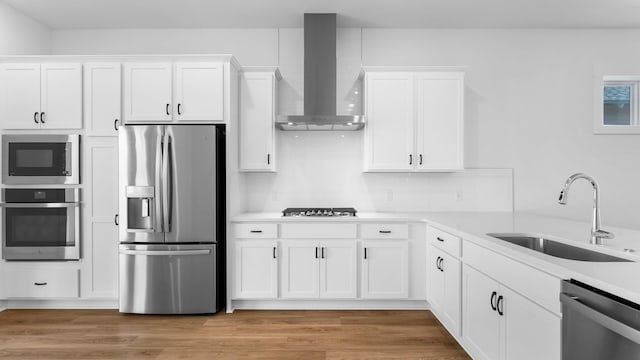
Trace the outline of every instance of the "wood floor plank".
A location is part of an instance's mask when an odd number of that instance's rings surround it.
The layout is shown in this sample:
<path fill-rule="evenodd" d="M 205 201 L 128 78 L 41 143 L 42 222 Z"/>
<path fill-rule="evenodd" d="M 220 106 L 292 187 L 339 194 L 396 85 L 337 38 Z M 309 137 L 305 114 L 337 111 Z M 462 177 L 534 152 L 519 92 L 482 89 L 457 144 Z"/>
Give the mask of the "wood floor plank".
<path fill-rule="evenodd" d="M 211 316 L 156 316 L 121 314 L 114 310 L 8 310 L 0 313 L 0 358 L 25 359 L 245 359 L 275 360 L 302 359 L 308 360 L 381 359 L 408 359 L 451 360 L 470 359 L 467 355 L 429 311 L 332 311 L 311 311 L 249 310 Z"/>

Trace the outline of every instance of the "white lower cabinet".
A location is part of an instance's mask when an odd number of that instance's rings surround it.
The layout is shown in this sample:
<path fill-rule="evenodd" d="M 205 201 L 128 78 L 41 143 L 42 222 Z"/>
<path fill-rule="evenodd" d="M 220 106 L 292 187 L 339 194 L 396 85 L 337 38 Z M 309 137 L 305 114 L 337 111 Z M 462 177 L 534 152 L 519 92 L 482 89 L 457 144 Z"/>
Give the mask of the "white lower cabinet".
<path fill-rule="evenodd" d="M 430 246 L 427 265 L 428 283 L 428 299 L 432 309 L 446 328 L 455 336 L 460 336 L 461 296 L 461 265 L 460 261 L 434 246 Z"/>
<path fill-rule="evenodd" d="M 235 279 L 233 297 L 245 299 L 274 299 L 278 297 L 278 245 L 277 240 L 236 240 L 235 245 Z"/>
<path fill-rule="evenodd" d="M 361 298 L 378 299 L 400 299 L 409 297 L 409 293 L 408 289 L 409 281 L 408 242 L 404 240 L 365 240 L 361 242 L 362 249 L 361 264 L 362 273 L 361 282 Z"/>
<path fill-rule="evenodd" d="M 283 244 L 282 279 L 282 297 L 292 299 L 309 299 L 318 298 L 339 299 L 356 298 L 357 293 L 356 289 L 356 245 L 354 240 L 328 240 L 324 241 L 304 240 L 285 240 Z"/>
<path fill-rule="evenodd" d="M 463 340 L 474 359 L 500 360 L 515 360 L 540 359 L 551 360 L 560 359 L 560 333 L 561 321 L 559 317 L 469 266 L 465 265 L 463 271 L 463 321 L 462 334 Z"/>
<path fill-rule="evenodd" d="M 5 294 L 8 299 L 43 299 L 76 298 L 79 296 L 79 269 L 68 267 L 58 267 L 57 265 L 43 264 L 34 265 L 25 263 L 17 263 L 6 266 L 4 274 L 5 286 Z"/>

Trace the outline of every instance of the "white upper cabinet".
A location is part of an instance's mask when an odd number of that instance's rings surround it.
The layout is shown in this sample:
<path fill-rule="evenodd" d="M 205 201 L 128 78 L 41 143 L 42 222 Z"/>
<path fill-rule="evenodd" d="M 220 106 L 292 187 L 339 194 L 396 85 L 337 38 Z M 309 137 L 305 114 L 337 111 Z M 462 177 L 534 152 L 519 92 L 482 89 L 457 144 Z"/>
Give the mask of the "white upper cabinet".
<path fill-rule="evenodd" d="M 163 63 L 124 63 L 124 110 L 123 114 L 125 122 L 224 122 L 224 111 L 223 64 L 219 62 L 203 63 Z"/>
<path fill-rule="evenodd" d="M 172 101 L 172 63 L 126 63 L 124 67 L 124 120 L 127 122 L 144 122 L 171 121 Z"/>
<path fill-rule="evenodd" d="M 445 172 L 463 170 L 464 73 L 449 71 L 376 71 L 365 73 L 365 112 L 367 124 L 365 134 L 365 171 L 378 172 Z"/>
<path fill-rule="evenodd" d="M 413 169 L 414 145 L 414 83 L 413 74 L 398 72 L 396 73 L 372 73 L 366 75 L 365 104 L 366 111 L 365 160 L 365 169 L 372 171 L 407 171 Z"/>
<path fill-rule="evenodd" d="M 244 71 L 241 77 L 240 94 L 240 171 L 275 171 L 275 135 L 274 122 L 276 114 L 276 107 L 277 81 L 280 75 L 277 71 Z"/>
<path fill-rule="evenodd" d="M 121 119 L 121 63 L 86 63 L 84 66 L 84 118 L 88 135 L 109 136 L 117 136 L 117 126 Z"/>
<path fill-rule="evenodd" d="M 185 63 L 175 63 L 174 103 L 174 118 L 180 121 L 218 121 L 222 122 L 224 119 L 223 104 L 224 99 L 223 92 L 223 63 L 195 63 L 183 62 Z"/>
<path fill-rule="evenodd" d="M 417 147 L 416 152 L 418 157 L 417 170 L 431 170 L 436 171 L 459 170 L 463 168 L 463 130 L 464 108 L 464 74 L 457 72 L 446 73 L 416 73 L 417 89 Z"/>
<path fill-rule="evenodd" d="M 77 63 L 55 63 L 41 64 L 24 63 L 20 64 L 3 64 L 2 69 L 2 92 L 0 96 L 3 117 L 2 125 L 3 129 L 80 129 L 82 125 L 82 65 Z"/>

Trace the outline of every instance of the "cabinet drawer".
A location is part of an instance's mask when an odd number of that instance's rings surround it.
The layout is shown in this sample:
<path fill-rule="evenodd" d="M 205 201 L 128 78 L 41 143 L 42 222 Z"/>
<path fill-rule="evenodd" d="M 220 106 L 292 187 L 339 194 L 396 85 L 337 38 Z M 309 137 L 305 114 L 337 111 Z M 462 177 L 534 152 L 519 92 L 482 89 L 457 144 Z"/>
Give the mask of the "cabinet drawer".
<path fill-rule="evenodd" d="M 5 273 L 5 278 L 6 294 L 7 298 L 77 298 L 79 295 L 79 269 L 48 269 L 7 269 Z"/>
<path fill-rule="evenodd" d="M 267 223 L 248 223 L 246 224 L 235 224 L 234 228 L 235 230 L 235 238 L 277 238 L 277 224 Z"/>
<path fill-rule="evenodd" d="M 366 239 L 408 239 L 408 224 L 361 224 L 361 238 Z"/>
<path fill-rule="evenodd" d="M 427 236 L 428 242 L 452 255 L 456 257 L 460 257 L 461 239 L 458 237 L 433 227 L 429 226 L 427 228 Z"/>
<path fill-rule="evenodd" d="M 333 223 L 288 223 L 284 224 L 281 224 L 281 238 L 297 238 L 328 239 L 337 238 L 344 239 L 357 237 L 357 224 Z"/>
<path fill-rule="evenodd" d="M 559 297 L 561 284 L 560 279 L 534 268 L 470 242 L 464 240 L 464 262 L 531 300 L 541 306 L 558 315 L 561 313 Z"/>

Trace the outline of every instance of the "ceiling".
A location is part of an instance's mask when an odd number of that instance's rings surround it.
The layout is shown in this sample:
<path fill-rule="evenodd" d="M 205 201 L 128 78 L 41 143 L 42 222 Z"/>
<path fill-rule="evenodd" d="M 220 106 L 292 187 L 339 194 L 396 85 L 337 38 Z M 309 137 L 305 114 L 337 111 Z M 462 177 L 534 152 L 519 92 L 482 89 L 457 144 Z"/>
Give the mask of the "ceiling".
<path fill-rule="evenodd" d="M 338 14 L 338 27 L 425 28 L 640 28 L 640 0 L 0 0 L 53 29 L 90 28 L 245 28 L 302 27 L 304 12 L 329 12 Z"/>

